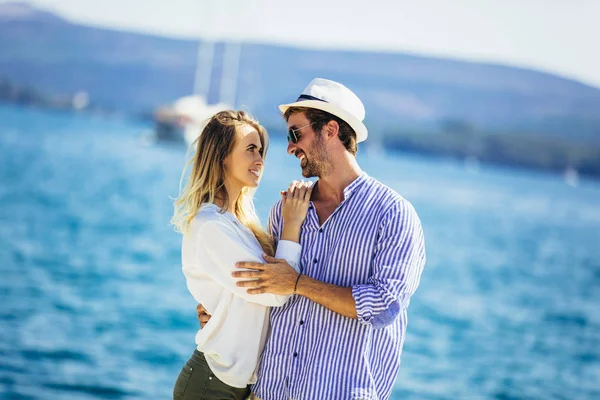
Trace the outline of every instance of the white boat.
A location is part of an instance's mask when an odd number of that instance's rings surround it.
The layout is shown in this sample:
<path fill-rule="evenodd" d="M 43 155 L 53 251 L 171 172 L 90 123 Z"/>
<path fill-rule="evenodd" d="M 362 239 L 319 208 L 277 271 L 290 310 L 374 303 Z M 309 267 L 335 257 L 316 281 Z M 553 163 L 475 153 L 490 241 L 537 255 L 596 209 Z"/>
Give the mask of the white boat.
<path fill-rule="evenodd" d="M 220 10 L 216 9 L 212 19 L 207 21 L 208 30 L 204 33 L 205 39 L 199 45 L 194 83 L 193 94 L 175 100 L 171 105 L 156 109 L 154 113 L 155 131 L 155 139 L 162 141 L 184 141 L 189 147 L 200 134 L 208 119 L 218 111 L 234 108 L 236 103 L 237 85 L 241 52 L 241 42 L 226 42 L 222 56 L 220 76 L 218 87 L 218 101 L 212 104 L 208 104 L 209 93 L 212 81 L 212 76 L 215 51 L 215 39 L 209 27 L 217 25 Z M 220 6 L 219 2 L 207 6 Z M 206 15 L 212 15 L 208 11 Z"/>
<path fill-rule="evenodd" d="M 192 144 L 200 134 L 205 124 L 209 118 L 217 112 L 231 108 L 230 106 L 224 103 L 220 103 L 209 105 L 203 96 L 199 95 L 189 95 L 181 98 L 175 101 L 171 106 L 158 108 L 154 111 L 155 134 L 155 138 L 160 141 L 185 142 L 188 146 Z"/>

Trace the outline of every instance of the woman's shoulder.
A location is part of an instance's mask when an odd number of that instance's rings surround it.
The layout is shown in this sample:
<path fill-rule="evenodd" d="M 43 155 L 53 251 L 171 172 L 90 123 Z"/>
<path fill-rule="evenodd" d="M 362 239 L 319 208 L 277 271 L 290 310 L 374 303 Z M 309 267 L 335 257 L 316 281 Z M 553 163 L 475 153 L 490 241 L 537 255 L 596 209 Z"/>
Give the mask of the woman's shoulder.
<path fill-rule="evenodd" d="M 223 212 L 220 208 L 216 207 L 201 207 L 190 226 L 190 238 L 195 243 L 203 242 L 206 245 L 220 245 L 226 242 L 231 244 L 233 242 L 238 242 L 247 244 L 256 240 L 251 230 L 240 223 L 234 215 L 227 212 Z"/>
<path fill-rule="evenodd" d="M 200 208 L 196 216 L 192 222 L 192 230 L 198 232 L 202 231 L 209 234 L 215 230 L 231 233 L 236 232 L 239 228 L 237 219 L 231 213 L 223 211 L 220 207 L 213 204 L 203 204 Z"/>
<path fill-rule="evenodd" d="M 218 226 L 222 225 L 226 226 L 230 226 L 232 225 L 229 217 L 217 206 L 213 204 L 203 204 L 198 211 L 195 217 L 192 222 L 191 227 L 195 230 L 200 230 L 204 225 L 214 226 Z"/>
<path fill-rule="evenodd" d="M 224 214 L 222 209 L 218 206 L 212 203 L 203 203 L 200 207 L 196 215 L 196 219 L 200 221 L 207 220 L 215 220 L 221 218 Z"/>

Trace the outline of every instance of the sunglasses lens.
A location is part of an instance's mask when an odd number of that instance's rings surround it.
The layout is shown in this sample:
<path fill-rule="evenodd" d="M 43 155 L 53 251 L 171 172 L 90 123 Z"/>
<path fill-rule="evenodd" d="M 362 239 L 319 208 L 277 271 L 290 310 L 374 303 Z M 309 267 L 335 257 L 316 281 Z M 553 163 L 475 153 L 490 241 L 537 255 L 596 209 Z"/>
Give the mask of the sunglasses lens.
<path fill-rule="evenodd" d="M 290 129 L 287 136 L 288 142 L 297 143 L 297 138 L 294 132 Z"/>

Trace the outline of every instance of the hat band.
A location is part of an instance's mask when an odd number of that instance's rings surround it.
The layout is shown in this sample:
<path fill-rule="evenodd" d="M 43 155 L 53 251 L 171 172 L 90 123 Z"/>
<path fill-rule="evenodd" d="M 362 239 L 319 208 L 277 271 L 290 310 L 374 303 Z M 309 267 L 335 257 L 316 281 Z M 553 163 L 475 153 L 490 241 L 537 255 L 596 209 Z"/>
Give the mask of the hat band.
<path fill-rule="evenodd" d="M 310 95 L 302 94 L 298 97 L 297 101 L 310 100 L 316 100 L 320 101 L 327 102 L 327 101 Z"/>

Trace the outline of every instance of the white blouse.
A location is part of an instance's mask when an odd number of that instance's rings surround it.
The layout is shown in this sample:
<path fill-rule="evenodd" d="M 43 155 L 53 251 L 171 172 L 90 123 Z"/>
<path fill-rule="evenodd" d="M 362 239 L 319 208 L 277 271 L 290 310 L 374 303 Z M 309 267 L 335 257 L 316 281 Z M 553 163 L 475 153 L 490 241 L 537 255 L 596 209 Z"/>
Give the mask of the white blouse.
<path fill-rule="evenodd" d="M 196 335 L 197 350 L 203 353 L 212 372 L 222 381 L 231 386 L 242 388 L 248 384 L 256 382 L 256 371 L 268 332 L 269 306 L 282 306 L 290 296 L 267 294 L 251 295 L 246 293 L 247 288 L 237 287 L 236 281 L 230 274 L 238 269 L 234 264 L 241 261 L 264 262 L 262 258 L 263 250 L 251 230 L 239 222 L 235 216 L 229 212 L 221 213 L 219 207 L 213 204 L 203 204 L 190 226 L 189 235 L 184 235 L 182 246 L 182 262 L 188 288 L 195 300 L 203 305 L 211 316 L 210 320 Z M 278 244 L 276 257 L 286 259 L 297 271 L 301 246 L 295 242 L 281 240 Z"/>

